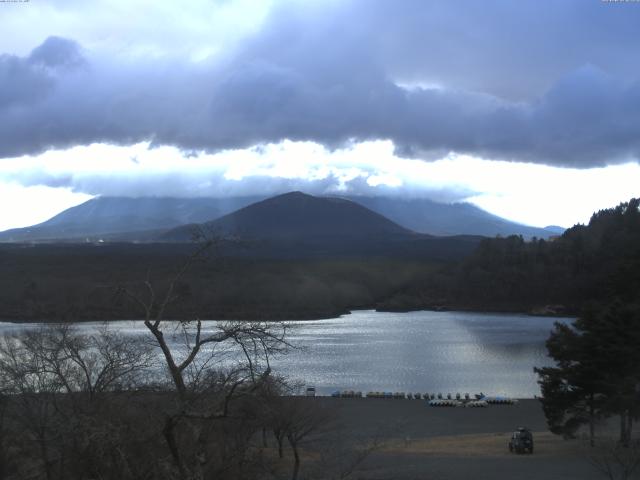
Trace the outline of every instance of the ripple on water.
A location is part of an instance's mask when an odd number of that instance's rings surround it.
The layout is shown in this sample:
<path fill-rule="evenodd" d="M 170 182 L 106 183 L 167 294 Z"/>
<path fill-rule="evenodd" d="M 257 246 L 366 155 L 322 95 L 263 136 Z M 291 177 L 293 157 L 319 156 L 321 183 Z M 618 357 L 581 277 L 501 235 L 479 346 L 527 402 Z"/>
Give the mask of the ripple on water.
<path fill-rule="evenodd" d="M 460 392 L 502 394 L 519 397 L 532 397 L 540 392 L 532 367 L 550 365 L 544 343 L 556 321 L 567 322 L 573 319 L 548 318 L 509 314 L 488 314 L 468 312 L 422 312 L 393 313 L 369 311 L 356 311 L 351 314 L 332 319 L 308 322 L 285 322 L 291 327 L 289 341 L 302 348 L 274 361 L 273 366 L 277 372 L 315 386 L 320 393 L 341 389 L 385 391 Z M 114 322 L 110 325 L 124 333 L 135 335 L 148 335 L 140 321 Z M 36 325 L 0 323 L 0 334 L 7 334 L 27 328 L 40 328 Z M 81 324 L 80 328 L 96 329 L 101 323 Z M 215 322 L 205 322 L 205 328 L 212 328 Z"/>

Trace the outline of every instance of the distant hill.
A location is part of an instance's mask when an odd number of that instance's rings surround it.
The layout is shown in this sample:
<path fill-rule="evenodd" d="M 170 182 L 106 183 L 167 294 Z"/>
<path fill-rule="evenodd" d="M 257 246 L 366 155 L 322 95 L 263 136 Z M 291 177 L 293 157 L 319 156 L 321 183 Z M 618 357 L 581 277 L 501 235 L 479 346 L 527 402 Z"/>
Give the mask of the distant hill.
<path fill-rule="evenodd" d="M 201 230 L 213 234 L 236 237 L 251 244 L 247 255 L 273 257 L 358 256 L 421 257 L 444 260 L 461 257 L 471 252 L 479 242 L 481 237 L 464 236 L 456 237 L 437 237 L 417 233 L 403 227 L 355 202 L 341 198 L 316 197 L 299 192 L 291 192 L 250 205 L 217 220 L 200 225 L 189 225 L 173 229 L 157 238 L 158 241 L 185 242 L 192 240 L 195 230 Z"/>
<path fill-rule="evenodd" d="M 487 212 L 469 203 L 461 203 L 445 204 L 426 199 L 416 199 L 397 197 L 377 197 L 351 196 L 345 197 L 381 214 L 399 224 L 416 232 L 438 235 L 480 235 L 490 237 L 499 236 L 521 235 L 525 238 L 546 238 L 564 233 L 564 228 L 555 226 L 541 228 L 533 227 L 513 222 Z"/>
<path fill-rule="evenodd" d="M 554 225 L 551 225 L 544 227 L 544 230 L 551 233 L 553 235 L 561 235 L 567 230 L 563 227 L 562 227 Z"/>
<path fill-rule="evenodd" d="M 104 237 L 119 240 L 146 240 L 162 231 L 184 224 L 204 222 L 214 219 L 262 199 L 261 197 L 207 198 L 144 197 L 140 198 L 114 197 L 98 197 L 64 211 L 43 223 L 28 227 L 8 230 L 0 233 L 0 241 L 13 242 L 77 239 L 83 241 L 87 238 L 94 240 Z M 146 232 L 139 235 L 135 232 Z"/>
<path fill-rule="evenodd" d="M 0 233 L 0 242 L 65 241 L 79 241 L 103 239 L 109 241 L 149 241 L 165 231 L 186 224 L 197 224 L 212 221 L 246 206 L 264 200 L 263 196 L 229 198 L 111 197 L 99 197 L 67 210 L 40 224 L 29 227 L 9 230 Z M 339 198 L 355 202 L 387 218 L 398 225 L 415 232 L 434 235 L 479 235 L 491 237 L 496 236 L 521 235 L 525 238 L 537 237 L 542 238 L 561 234 L 564 230 L 560 227 L 549 227 L 542 229 L 514 223 L 488 213 L 468 203 L 444 204 L 425 199 L 408 199 L 392 197 L 372 197 L 352 196 Z"/>
<path fill-rule="evenodd" d="M 390 235 L 413 236 L 413 232 L 396 224 L 383 216 L 347 199 L 337 198 L 317 197 L 298 192 L 291 192 L 255 203 L 215 220 L 202 225 L 203 229 L 230 235 L 260 238 L 305 238 L 335 236 L 359 238 L 374 235 Z M 163 239 L 180 241 L 191 239 L 192 226 L 188 225 L 171 230 L 160 237 Z"/>

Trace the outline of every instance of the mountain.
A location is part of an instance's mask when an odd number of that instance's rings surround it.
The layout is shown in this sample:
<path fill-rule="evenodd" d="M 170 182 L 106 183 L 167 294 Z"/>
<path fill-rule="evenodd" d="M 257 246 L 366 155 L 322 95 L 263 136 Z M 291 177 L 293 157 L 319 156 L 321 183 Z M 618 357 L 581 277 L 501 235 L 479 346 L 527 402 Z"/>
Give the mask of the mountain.
<path fill-rule="evenodd" d="M 29 227 L 8 230 L 0 233 L 0 241 L 11 242 L 58 240 L 84 239 L 110 238 L 121 240 L 146 240 L 162 231 L 181 225 L 209 221 L 262 199 L 261 197 L 209 198 L 186 198 L 152 197 L 133 198 L 121 197 L 98 197 L 64 211 L 43 223 Z"/>
<path fill-rule="evenodd" d="M 287 238 L 292 239 L 329 236 L 335 236 L 359 238 L 374 235 L 388 235 L 413 236 L 413 232 L 394 223 L 383 216 L 347 199 L 337 198 L 317 197 L 298 192 L 291 192 L 255 203 L 216 220 L 203 224 L 202 229 L 229 235 L 260 238 Z M 160 238 L 175 240 L 189 240 L 192 229 L 191 224 L 170 231 Z"/>
<path fill-rule="evenodd" d="M 566 230 L 566 229 L 560 226 L 554 225 L 544 226 L 544 230 L 548 232 L 553 236 L 558 235 L 562 235 Z"/>
<path fill-rule="evenodd" d="M 226 198 L 112 197 L 99 197 L 67 210 L 40 224 L 29 227 L 9 230 L 0 233 L 0 242 L 65 241 L 105 240 L 118 241 L 149 241 L 165 231 L 181 225 L 212 221 L 253 203 L 264 200 L 264 196 Z M 444 204 L 425 199 L 407 199 L 396 197 L 377 197 L 351 196 L 339 198 L 357 203 L 407 229 L 420 233 L 435 235 L 479 235 L 491 237 L 497 236 L 521 235 L 525 238 L 537 237 L 544 238 L 561 234 L 565 229 L 557 227 L 536 228 L 508 221 L 467 203 Z"/>
<path fill-rule="evenodd" d="M 156 240 L 168 242 L 190 242 L 196 230 L 218 235 L 235 237 L 243 243 L 233 252 L 239 254 L 247 243 L 246 254 L 252 256 L 282 257 L 351 256 L 406 256 L 439 259 L 458 258 L 467 254 L 477 245 L 481 237 L 462 236 L 458 237 L 437 237 L 417 233 L 403 227 L 357 203 L 344 198 L 316 197 L 299 192 L 291 192 L 250 205 L 216 220 L 199 225 L 188 225 L 176 228 L 159 236 Z"/>
<path fill-rule="evenodd" d="M 487 212 L 469 203 L 461 203 L 445 204 L 426 199 L 416 199 L 396 197 L 378 197 L 353 196 L 345 197 L 374 211 L 413 231 L 435 235 L 461 235 L 466 234 L 492 237 L 497 236 L 521 235 L 525 238 L 537 237 L 542 238 L 562 234 L 565 228 L 554 226 L 542 228 L 533 227 L 513 222 Z"/>

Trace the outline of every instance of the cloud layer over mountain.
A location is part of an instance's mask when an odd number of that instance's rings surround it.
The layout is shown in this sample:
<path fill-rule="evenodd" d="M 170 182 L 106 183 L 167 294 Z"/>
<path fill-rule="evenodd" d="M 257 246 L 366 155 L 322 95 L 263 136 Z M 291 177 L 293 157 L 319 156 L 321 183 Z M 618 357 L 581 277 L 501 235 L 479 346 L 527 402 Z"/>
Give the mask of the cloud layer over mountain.
<path fill-rule="evenodd" d="M 640 9 L 637 5 L 569 0 L 542 4 L 536 1 L 446 2 L 356 0 L 349 2 L 276 2 L 257 28 L 231 44 L 216 43 L 215 54 L 196 59 L 180 54 L 180 37 L 165 39 L 154 56 L 90 40 L 80 29 L 47 38 L 28 53 L 7 53 L 0 56 L 0 159 L 97 142 L 127 145 L 143 141 L 180 147 L 184 151 L 233 149 L 286 140 L 310 140 L 335 149 L 347 142 L 390 139 L 400 155 L 430 160 L 452 151 L 490 159 L 540 163 L 581 168 L 637 160 L 640 156 L 640 65 L 637 61 L 640 45 Z M 84 20 L 99 22 L 99 7 L 84 6 Z M 46 6 L 72 15 L 72 8 Z M 206 52 L 208 38 L 204 29 L 201 45 Z M 198 1 L 199 9 L 214 8 Z"/>

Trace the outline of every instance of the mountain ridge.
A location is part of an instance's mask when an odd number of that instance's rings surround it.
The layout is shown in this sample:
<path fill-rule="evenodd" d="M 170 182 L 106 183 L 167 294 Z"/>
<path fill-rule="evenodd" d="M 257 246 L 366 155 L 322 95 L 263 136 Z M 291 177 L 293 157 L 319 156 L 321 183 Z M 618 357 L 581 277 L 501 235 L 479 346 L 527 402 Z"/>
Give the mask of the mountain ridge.
<path fill-rule="evenodd" d="M 249 205 L 215 220 L 203 223 L 201 228 L 223 234 L 265 238 L 294 239 L 329 236 L 352 237 L 363 237 L 373 235 L 414 235 L 415 233 L 395 223 L 383 216 L 355 202 L 337 197 L 318 197 L 295 191 L 272 197 Z M 191 230 L 191 226 L 175 228 L 162 235 L 161 239 L 187 239 L 187 232 Z"/>
<path fill-rule="evenodd" d="M 110 241 L 147 241 L 161 230 L 168 230 L 182 225 L 202 223 L 216 220 L 241 208 L 268 199 L 263 196 L 224 198 L 124 197 L 97 197 L 77 206 L 72 207 L 37 225 L 0 232 L 0 242 L 96 241 L 103 239 Z M 397 197 L 331 196 L 326 198 L 339 198 L 355 202 L 387 218 L 400 226 L 419 233 L 444 236 L 457 235 L 507 236 L 515 234 L 528 238 L 534 237 L 545 238 L 562 234 L 564 228 L 551 226 L 544 229 L 515 223 L 489 213 L 471 204 L 465 203 L 444 204 L 425 199 L 406 199 Z"/>
<path fill-rule="evenodd" d="M 545 238 L 561 233 L 565 230 L 558 226 L 559 231 L 553 227 L 539 228 L 511 221 L 485 211 L 469 203 L 440 203 L 426 198 L 405 198 L 401 197 L 393 198 L 361 196 L 346 196 L 345 198 L 355 201 L 393 220 L 397 223 L 419 233 L 425 233 L 444 236 L 467 234 L 479 235 L 491 237 L 497 236 L 522 235 L 526 238 L 538 237 Z"/>
<path fill-rule="evenodd" d="M 165 230 L 185 224 L 205 222 L 214 217 L 219 217 L 262 199 L 262 197 L 205 198 L 145 197 L 136 198 L 104 196 L 95 198 L 76 206 L 67 209 L 44 222 L 32 226 L 7 230 L 0 233 L 0 241 L 8 242 L 62 240 L 68 240 L 101 237 L 112 237 L 120 233 L 135 239 L 134 232 L 142 232 L 145 237 L 149 231 Z"/>
<path fill-rule="evenodd" d="M 446 261 L 461 258 L 471 253 L 483 237 L 471 236 L 436 237 L 411 231 L 351 200 L 333 197 L 317 197 L 298 192 L 291 192 L 255 203 L 215 220 L 201 225 L 178 227 L 156 238 L 161 242 L 184 243 L 190 241 L 202 231 L 207 236 L 221 238 L 224 243 L 225 255 L 263 258 L 410 258 Z"/>

